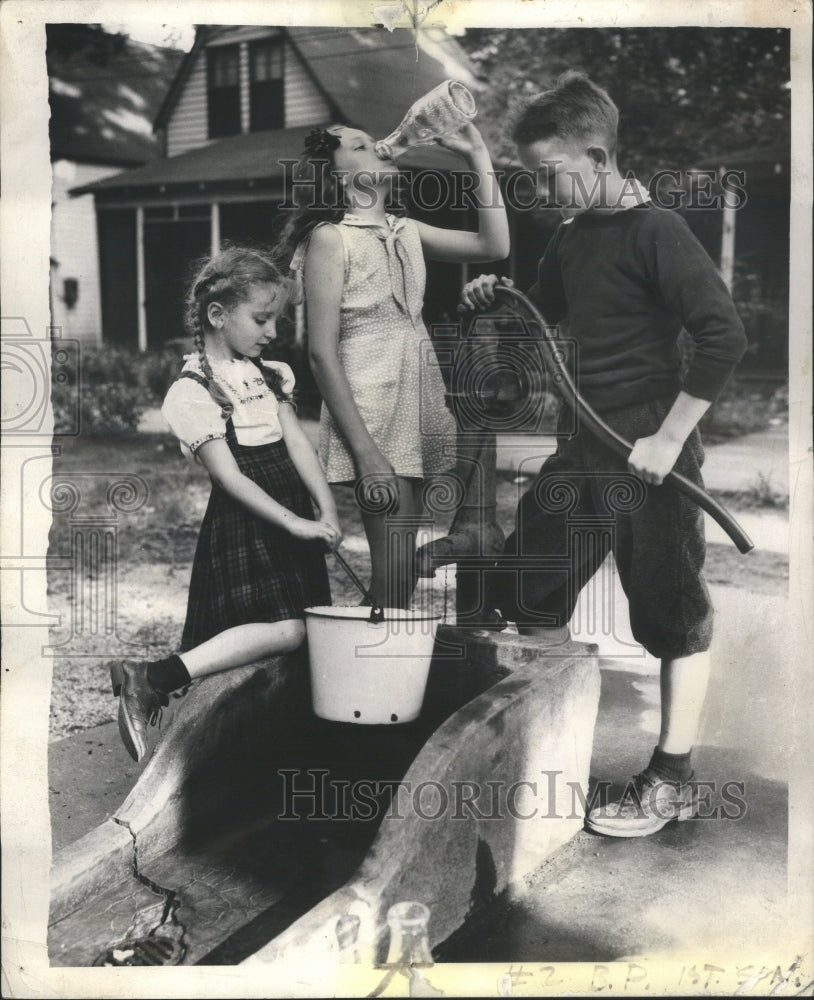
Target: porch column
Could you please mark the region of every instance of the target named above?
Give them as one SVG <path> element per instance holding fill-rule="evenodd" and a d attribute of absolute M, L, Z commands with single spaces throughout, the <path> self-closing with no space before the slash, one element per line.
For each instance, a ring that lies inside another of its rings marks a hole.
<path fill-rule="evenodd" d="M 722 198 L 722 231 L 721 238 L 720 271 L 723 280 L 731 295 L 733 287 L 735 248 L 735 239 L 736 209 L 724 194 Z M 719 178 L 723 175 L 724 167 L 719 167 Z"/>
<path fill-rule="evenodd" d="M 144 247 L 144 209 L 141 205 L 136 210 L 136 264 L 138 337 L 138 348 L 140 352 L 145 352 L 148 346 L 147 335 L 146 308 L 146 293 Z"/>
<path fill-rule="evenodd" d="M 220 202 L 214 201 L 211 206 L 211 253 L 213 256 L 218 253 L 220 246 Z"/>

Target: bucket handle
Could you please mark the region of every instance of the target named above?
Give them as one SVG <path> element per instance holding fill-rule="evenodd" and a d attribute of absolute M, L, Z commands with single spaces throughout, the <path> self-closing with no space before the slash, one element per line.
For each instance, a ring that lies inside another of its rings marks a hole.
<path fill-rule="evenodd" d="M 368 624 L 381 624 L 384 620 L 384 612 L 381 606 L 377 604 L 371 593 L 366 589 L 350 566 L 337 550 L 333 550 L 333 554 L 348 576 L 363 596 L 371 605 L 370 615 L 368 619 Z"/>

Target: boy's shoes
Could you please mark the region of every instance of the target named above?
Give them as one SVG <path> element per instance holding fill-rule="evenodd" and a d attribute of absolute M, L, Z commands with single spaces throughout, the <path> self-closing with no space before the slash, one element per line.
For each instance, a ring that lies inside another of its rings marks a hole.
<path fill-rule="evenodd" d="M 682 821 L 692 817 L 697 809 L 698 791 L 692 780 L 693 774 L 687 782 L 681 783 L 664 779 L 648 768 L 629 781 L 621 798 L 615 802 L 599 805 L 591 809 L 585 821 L 586 828 L 594 832 L 613 837 L 643 837 L 655 833 L 674 820 Z"/>
<path fill-rule="evenodd" d="M 124 745 L 131 757 L 137 762 L 142 760 L 147 751 L 147 743 L 146 734 L 148 725 L 154 725 L 160 720 L 162 707 L 168 705 L 167 695 L 154 689 L 147 678 L 147 663 L 143 661 L 124 661 L 111 666 L 111 680 L 114 692 L 119 691 L 118 727 Z"/>

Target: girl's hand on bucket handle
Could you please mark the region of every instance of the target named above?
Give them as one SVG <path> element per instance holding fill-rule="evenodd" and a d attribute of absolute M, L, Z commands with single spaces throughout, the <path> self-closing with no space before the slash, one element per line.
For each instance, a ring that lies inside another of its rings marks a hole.
<path fill-rule="evenodd" d="M 301 540 L 308 541 L 319 541 L 329 548 L 333 548 L 333 539 L 337 531 L 333 526 L 321 521 L 313 521 L 306 518 L 297 517 L 289 526 L 290 533 Z"/>
<path fill-rule="evenodd" d="M 330 550 L 333 551 L 337 549 L 343 540 L 343 534 L 338 525 L 331 520 L 323 517 L 318 523 L 324 526 L 328 529 L 330 538 L 329 545 Z"/>

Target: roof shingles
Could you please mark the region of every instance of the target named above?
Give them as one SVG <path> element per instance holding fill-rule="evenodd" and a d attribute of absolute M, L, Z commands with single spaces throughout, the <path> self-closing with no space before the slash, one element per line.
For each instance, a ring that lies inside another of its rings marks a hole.
<path fill-rule="evenodd" d="M 462 49 L 439 28 L 422 32 L 418 62 L 413 33 L 401 28 L 391 33 L 376 29 L 312 28 L 296 27 L 285 29 L 319 87 L 344 119 L 379 137 L 389 133 L 412 101 L 451 76 L 477 90 L 480 86 Z M 76 194 L 91 191 L 114 196 L 116 192 L 194 185 L 219 185 L 254 181 L 278 183 L 283 178 L 283 160 L 297 158 L 303 149 L 303 139 L 312 126 L 328 122 L 312 122 L 308 126 L 245 134 L 214 142 L 176 156 L 155 161 L 72 192 Z M 411 150 L 399 163 L 405 167 L 448 169 L 462 164 L 458 156 L 434 145 Z M 177 77 L 183 79 L 192 59 L 201 57 L 199 44 L 189 54 Z M 170 118 L 173 91 L 160 109 L 161 120 Z M 202 38 L 207 29 L 198 29 Z"/>
<path fill-rule="evenodd" d="M 49 81 L 51 158 L 124 166 L 142 164 L 160 155 L 159 141 L 153 131 L 153 120 L 184 55 L 183 51 L 138 43 L 125 37 L 111 35 L 91 25 L 71 24 L 48 24 L 46 55 Z"/>

